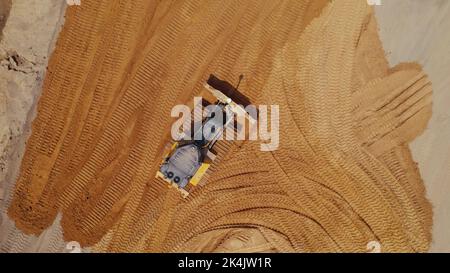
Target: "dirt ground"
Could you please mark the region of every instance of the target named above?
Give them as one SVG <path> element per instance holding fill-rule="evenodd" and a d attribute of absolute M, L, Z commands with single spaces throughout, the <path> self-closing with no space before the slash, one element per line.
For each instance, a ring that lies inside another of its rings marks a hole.
<path fill-rule="evenodd" d="M 0 251 L 5 252 L 54 251 L 65 251 L 65 244 L 62 240 L 61 230 L 58 222 L 39 237 L 26 235 L 19 231 L 11 220 L 6 216 L 6 212 L 18 173 L 25 147 L 25 143 L 30 133 L 30 124 L 35 115 L 36 103 L 41 91 L 47 65 L 50 54 L 53 50 L 57 35 L 62 24 L 65 5 L 65 1 L 45 0 L 14 0 L 12 4 L 8 20 L 3 28 L 3 37 L 0 42 L 0 184 Z M 0 2 L 3 8 L 6 2 L 2 0 Z M 0 9 L 3 14 L 6 10 Z"/>
<path fill-rule="evenodd" d="M 410 146 L 427 188 L 427 196 L 434 206 L 433 251 L 450 251 L 447 214 L 448 210 L 448 149 L 441 146 L 449 134 L 447 78 L 440 68 L 450 62 L 440 54 L 448 43 L 442 41 L 449 8 L 442 0 L 391 2 L 385 7 L 376 7 L 381 35 L 391 68 L 403 61 L 420 61 L 429 78 L 414 64 L 402 65 L 391 71 L 378 41 L 374 16 L 357 1 L 345 8 L 337 4 L 326 15 L 320 14 L 327 1 L 313 1 L 309 4 L 261 4 L 250 2 L 242 7 L 236 4 L 217 7 L 206 1 L 202 10 L 192 4 L 150 4 L 146 1 L 117 5 L 107 1 L 84 1 L 85 7 L 69 7 L 67 24 L 49 68 L 39 111 L 15 195 L 11 192 L 21 160 L 36 99 L 39 94 L 44 71 L 64 10 L 64 1 L 43 3 L 16 0 L 13 7 L 2 44 L 4 64 L 0 75 L 8 87 L 2 90 L 23 90 L 17 98 L 6 92 L 3 96 L 3 105 L 22 103 L 21 111 L 2 116 L 2 173 L 0 187 L 4 189 L 0 235 L 0 251 L 66 251 L 60 226 L 61 212 L 65 239 L 94 247 L 96 251 L 366 251 L 366 243 L 377 235 L 384 251 L 424 251 L 428 249 L 431 219 L 420 176 L 407 146 L 425 128 L 430 115 L 431 87 L 429 80 L 433 83 L 434 113 L 425 133 Z M 284 124 L 281 150 L 272 154 L 259 154 L 254 145 L 223 147 L 223 160 L 216 166 L 207 186 L 184 202 L 179 195 L 151 177 L 160 158 L 158 147 L 167 141 L 156 128 L 168 127 L 167 111 L 174 102 L 186 101 L 198 91 L 210 71 L 232 81 L 243 72 L 247 75 L 242 87 L 253 102 L 282 104 Z M 20 14 L 38 6 L 35 19 L 43 25 L 33 51 L 13 35 L 20 22 Z M 344 51 L 345 59 L 322 58 L 323 67 L 329 67 L 327 81 L 318 70 L 315 78 L 303 71 L 315 70 L 306 57 L 323 56 L 327 43 L 332 43 L 326 57 Z M 39 235 L 24 235 L 4 213 L 12 200 L 10 214 L 22 231 Z M 355 138 L 336 137 L 335 131 L 355 131 Z M 193 229 L 186 238 L 178 238 L 187 222 Z M 332 67 L 350 65 L 354 58 L 356 67 L 338 72 Z M 425 27 L 435 24 L 435 32 L 423 39 Z M 387 99 L 396 92 L 412 95 L 403 99 Z M 342 33 L 348 40 L 333 37 L 345 25 L 349 32 Z M 390 111 L 372 111 L 371 105 L 386 105 Z M 327 95 L 316 83 L 331 82 Z M 335 28 L 320 26 L 326 19 L 334 20 Z M 418 11 L 422 12 L 422 29 L 415 24 Z M 230 24 L 207 28 L 216 19 Z M 304 46 L 309 40 L 321 46 L 313 50 Z M 350 10 L 355 17 L 351 20 L 340 19 Z M 276 78 L 282 78 L 290 88 L 285 89 Z M 79 30 L 76 40 L 66 33 Z M 82 20 L 89 29 L 82 30 L 77 20 Z M 350 126 L 349 112 L 358 126 Z M 302 31 L 317 18 L 308 33 Z M 358 47 L 352 51 L 351 41 L 358 41 Z M 319 228 L 306 219 L 313 219 L 321 224 Z M 342 89 L 355 91 L 344 97 Z M 399 19 L 400 10 L 410 10 Z M 327 39 L 320 38 L 323 31 L 328 33 Z M 384 196 L 373 196 L 374 192 L 384 192 Z M 55 98 L 61 107 L 53 108 Z M 430 19 L 425 24 L 423 11 Z M 342 103 L 338 108 L 334 103 L 335 99 Z M 14 124 L 18 132 L 9 130 Z M 297 74 L 298 67 L 307 67 Z M 133 31 L 123 31 L 124 25 Z M 209 43 L 204 37 L 218 42 Z M 176 216 L 182 210 L 184 217 Z"/>
<path fill-rule="evenodd" d="M 450 203 L 450 114 L 450 80 L 448 76 L 450 71 L 450 56 L 448 50 L 450 46 L 450 37 L 447 32 L 450 27 L 450 1 L 444 0 L 432 0 L 426 1 L 414 0 L 406 1 L 384 1 L 383 6 L 376 7 L 376 14 L 379 22 L 380 34 L 389 61 L 391 65 L 407 61 L 417 61 L 423 65 L 425 72 L 429 75 L 433 85 L 433 114 L 425 132 L 410 144 L 414 159 L 418 163 L 427 191 L 427 195 L 434 207 L 433 241 L 431 251 L 436 252 L 450 252 L 450 219 L 449 215 Z"/>
<path fill-rule="evenodd" d="M 0 2 L 0 40 L 2 37 L 2 33 L 5 23 L 6 25 L 7 18 L 8 18 L 11 5 L 11 0 L 3 0 L 1 1 Z"/>

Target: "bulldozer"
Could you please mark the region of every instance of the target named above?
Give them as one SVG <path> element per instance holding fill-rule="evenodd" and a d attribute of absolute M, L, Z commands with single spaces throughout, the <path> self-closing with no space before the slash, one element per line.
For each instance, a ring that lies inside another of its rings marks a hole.
<path fill-rule="evenodd" d="M 248 122 L 255 123 L 255 118 L 243 108 L 250 103 L 248 99 L 238 91 L 239 84 L 244 76 L 240 75 L 238 84 L 234 87 L 229 83 L 222 80 L 211 74 L 204 86 L 202 98 L 208 104 L 212 106 L 212 114 L 202 119 L 200 129 L 189 133 L 189 137 L 185 137 L 173 143 L 164 155 L 159 168 L 156 174 L 156 178 L 161 178 L 172 186 L 178 189 L 185 199 L 201 182 L 217 155 L 213 148 L 217 142 L 223 136 L 225 128 L 229 126 L 235 126 L 233 119 L 214 119 L 214 113 L 222 113 L 225 117 L 230 114 L 243 115 Z M 239 128 L 245 128 L 242 124 Z"/>

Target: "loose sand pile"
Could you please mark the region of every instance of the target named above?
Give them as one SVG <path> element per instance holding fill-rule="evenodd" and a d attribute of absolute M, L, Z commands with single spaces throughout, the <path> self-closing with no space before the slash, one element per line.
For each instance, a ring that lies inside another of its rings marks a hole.
<path fill-rule="evenodd" d="M 0 40 L 2 37 L 2 32 L 6 22 L 9 15 L 10 10 L 11 6 L 11 1 L 9 0 L 3 0 L 1 1 L 0 2 Z"/>
<path fill-rule="evenodd" d="M 7 209 L 13 195 L 15 182 L 19 172 L 20 162 L 24 153 L 26 140 L 30 134 L 30 124 L 35 115 L 36 102 L 41 92 L 43 79 L 45 74 L 49 56 L 54 47 L 56 37 L 62 25 L 65 8 L 65 0 L 20 0 L 10 1 L 0 0 L 0 14 L 9 13 L 8 19 L 3 29 L 3 36 L 0 41 L 0 252 L 47 251 L 59 251 L 65 247 L 58 222 L 38 237 L 26 235 L 16 228 L 13 221 L 7 217 Z M 10 4 L 11 10 L 4 10 Z"/>
<path fill-rule="evenodd" d="M 364 0 L 320 1 L 136 1 L 84 0 L 81 6 L 68 8 L 66 21 L 50 63 L 32 132 L 27 147 L 9 214 L 19 228 L 27 233 L 39 234 L 52 224 L 59 211 L 63 214 L 62 223 L 65 239 L 94 247 L 99 251 L 365 251 L 368 241 L 379 241 L 383 251 L 427 251 L 430 242 L 431 208 L 425 197 L 421 178 L 407 146 L 424 128 L 431 114 L 431 84 L 419 65 L 403 64 L 392 69 L 388 67 L 377 33 L 373 12 Z M 280 106 L 280 149 L 270 153 L 259 151 L 259 142 L 247 142 L 240 146 L 228 142 L 205 186 L 194 191 L 185 201 L 175 189 L 154 178 L 171 123 L 170 112 L 173 105 L 190 100 L 200 89 L 210 73 L 232 82 L 242 73 L 246 78 L 239 89 L 255 104 L 276 104 Z"/>
<path fill-rule="evenodd" d="M 417 61 L 422 65 L 424 70 L 429 76 L 433 84 L 433 114 L 425 132 L 411 143 L 410 146 L 414 160 L 418 162 L 421 175 L 424 181 L 427 192 L 427 197 L 433 205 L 433 240 L 430 252 L 450 252 L 450 219 L 449 215 L 450 201 L 450 156 L 450 90 L 450 55 L 447 50 L 450 46 L 450 36 L 447 32 L 450 28 L 450 0 L 430 0 L 426 1 L 414 0 L 407 1 L 384 1 L 382 6 L 377 6 L 375 15 L 378 20 L 380 31 L 380 36 L 390 64 L 394 65 L 400 62 Z"/>

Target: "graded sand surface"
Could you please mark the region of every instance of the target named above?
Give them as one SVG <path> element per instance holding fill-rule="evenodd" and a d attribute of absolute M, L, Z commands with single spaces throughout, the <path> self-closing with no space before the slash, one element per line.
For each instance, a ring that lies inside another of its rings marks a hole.
<path fill-rule="evenodd" d="M 450 79 L 450 37 L 449 33 L 450 25 L 450 0 L 429 0 L 425 1 L 417 0 L 393 0 L 384 2 L 383 6 L 376 7 L 376 14 L 379 22 L 380 34 L 389 61 L 391 65 L 407 61 L 416 61 L 423 65 L 425 72 L 429 75 L 433 85 L 433 114 L 425 132 L 410 145 L 414 160 L 417 161 L 427 190 L 427 196 L 433 205 L 433 242 L 430 250 L 434 252 L 450 252 L 450 219 L 449 215 L 450 203 Z"/>
<path fill-rule="evenodd" d="M 431 207 L 426 199 L 419 171 L 410 154 L 408 143 L 424 130 L 431 115 L 431 82 L 419 65 L 410 63 L 390 69 L 379 40 L 374 14 L 364 1 L 306 1 L 230 1 L 225 4 L 213 1 L 136 1 L 130 2 L 85 0 L 81 6 L 68 8 L 65 25 L 50 63 L 31 136 L 29 140 L 9 212 L 16 225 L 27 234 L 41 234 L 39 239 L 29 242 L 28 235 L 9 236 L 1 247 L 5 251 L 57 251 L 61 242 L 58 213 L 62 213 L 62 224 L 65 241 L 73 240 L 100 251 L 365 251 L 368 241 L 380 241 L 382 251 L 427 251 L 431 240 Z M 225 142 L 218 146 L 219 158 L 208 174 L 206 186 L 197 189 L 186 200 L 162 181 L 154 178 L 171 125 L 170 110 L 177 103 L 185 103 L 198 93 L 210 72 L 233 83 L 243 73 L 245 77 L 240 89 L 255 104 L 280 104 L 280 149 L 271 153 L 259 151 L 259 143 L 247 142 L 242 145 Z"/>

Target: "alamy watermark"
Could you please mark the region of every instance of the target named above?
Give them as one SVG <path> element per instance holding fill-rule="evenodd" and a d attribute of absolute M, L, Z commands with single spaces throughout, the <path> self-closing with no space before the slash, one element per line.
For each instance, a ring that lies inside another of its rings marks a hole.
<path fill-rule="evenodd" d="M 378 241 L 369 241 L 366 246 L 368 253 L 381 253 L 381 243 Z"/>
<path fill-rule="evenodd" d="M 186 105 L 176 105 L 172 108 L 171 115 L 174 118 L 179 118 L 172 124 L 171 135 L 175 141 L 184 140 L 202 140 L 213 141 L 220 140 L 239 141 L 244 140 L 257 141 L 261 141 L 260 148 L 261 151 L 273 151 L 279 148 L 279 105 L 249 105 L 245 106 L 239 105 L 235 105 L 213 104 L 202 107 L 202 97 L 194 97 L 194 109 Z"/>
<path fill-rule="evenodd" d="M 67 5 L 72 6 L 80 6 L 81 4 L 81 0 L 66 0 Z"/>

